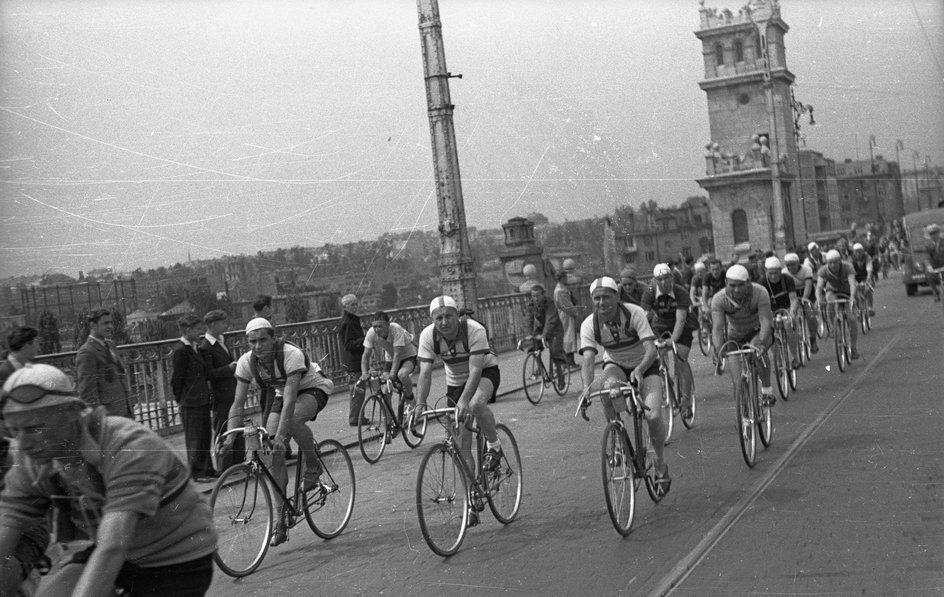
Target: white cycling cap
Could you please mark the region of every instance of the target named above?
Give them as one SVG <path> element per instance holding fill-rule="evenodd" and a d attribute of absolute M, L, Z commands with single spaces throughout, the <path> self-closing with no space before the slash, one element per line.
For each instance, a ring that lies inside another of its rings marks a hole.
<path fill-rule="evenodd" d="M 854 250 L 852 251 L 860 250 L 864 251 L 864 246 L 860 243 L 855 243 L 852 248 Z"/>
<path fill-rule="evenodd" d="M 697 271 L 702 271 L 706 270 L 706 266 L 703 262 L 699 261 L 694 264 L 694 270 Z"/>
<path fill-rule="evenodd" d="M 939 232 L 941 231 L 941 227 L 938 224 L 934 223 L 927 226 L 926 230 L 928 234 L 932 233 Z"/>
<path fill-rule="evenodd" d="M 765 269 L 772 269 L 781 270 L 783 266 L 779 259 L 774 256 L 770 256 L 765 261 Z"/>
<path fill-rule="evenodd" d="M 430 315 L 433 315 L 436 310 L 443 308 L 452 308 L 458 312 L 457 302 L 451 297 L 447 295 L 442 295 L 432 300 L 430 304 Z"/>
<path fill-rule="evenodd" d="M 727 270 L 726 275 L 727 279 L 735 281 L 748 282 L 749 280 L 749 274 L 747 269 L 743 265 L 737 264 L 732 266 Z"/>
<path fill-rule="evenodd" d="M 251 332 L 263 329 L 274 329 L 270 321 L 261 317 L 257 317 L 250 320 L 247 324 L 245 331 L 247 335 Z"/>
<path fill-rule="evenodd" d="M 818 249 L 819 247 L 817 243 L 815 242 L 810 242 L 807 247 L 808 250 L 811 251 L 815 248 Z"/>
<path fill-rule="evenodd" d="M 608 276 L 604 276 L 596 279 L 590 284 L 590 291 L 591 295 L 598 289 L 607 289 L 617 293 L 619 292 L 619 288 L 617 282 L 612 278 Z"/>
<path fill-rule="evenodd" d="M 799 263 L 800 261 L 799 257 L 797 253 L 787 253 L 784 258 L 784 263 Z"/>
<path fill-rule="evenodd" d="M 653 277 L 656 278 L 672 274 L 670 267 L 664 263 L 660 263 L 655 266 L 653 272 Z"/>
<path fill-rule="evenodd" d="M 833 262 L 837 262 L 841 260 L 841 255 L 839 251 L 835 249 L 830 249 L 826 254 L 826 262 L 828 263 Z"/>
<path fill-rule="evenodd" d="M 2 411 L 4 415 L 30 411 L 43 408 L 73 403 L 84 404 L 75 391 L 74 385 L 69 377 L 63 372 L 54 366 L 46 364 L 28 364 L 12 373 L 3 386 L 3 393 L 10 395 L 2 401 L 3 405 Z M 31 387 L 32 391 L 25 388 Z"/>

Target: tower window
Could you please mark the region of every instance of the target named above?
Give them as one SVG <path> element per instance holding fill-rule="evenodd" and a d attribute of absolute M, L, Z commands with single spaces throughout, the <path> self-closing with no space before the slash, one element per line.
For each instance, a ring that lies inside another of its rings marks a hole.
<path fill-rule="evenodd" d="M 762 58 L 763 54 L 761 36 L 757 35 L 754 39 L 755 43 L 755 49 L 756 57 L 758 60 Z"/>
<path fill-rule="evenodd" d="M 736 62 L 744 62 L 744 53 L 743 42 L 740 40 L 735 40 L 735 50 Z"/>
<path fill-rule="evenodd" d="M 737 209 L 732 212 L 731 216 L 733 232 L 734 242 L 736 244 L 747 242 L 749 238 L 748 224 L 746 212 L 742 209 Z"/>
<path fill-rule="evenodd" d="M 720 66 L 724 65 L 724 52 L 722 44 L 716 44 L 714 49 L 715 51 L 715 55 L 716 65 Z"/>

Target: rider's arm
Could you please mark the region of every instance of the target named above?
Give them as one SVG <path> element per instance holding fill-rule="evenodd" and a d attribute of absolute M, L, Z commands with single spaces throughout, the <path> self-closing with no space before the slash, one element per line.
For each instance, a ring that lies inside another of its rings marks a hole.
<path fill-rule="evenodd" d="M 419 364 L 420 366 L 416 389 L 416 400 L 417 406 L 425 406 L 430 392 L 433 365 L 432 361 L 420 359 Z"/>
<path fill-rule="evenodd" d="M 361 369 L 361 380 L 368 378 L 369 371 L 370 359 L 373 351 L 372 346 L 365 346 L 360 365 Z"/>
<path fill-rule="evenodd" d="M 296 372 L 291 374 L 287 377 L 283 392 L 283 405 L 275 437 L 276 443 L 284 439 L 286 447 L 293 418 L 297 395 L 298 386 L 302 377 L 302 373 Z"/>
<path fill-rule="evenodd" d="M 467 406 L 471 400 L 478 388 L 481 380 L 486 354 L 472 354 L 469 358 L 469 375 L 462 392 L 457 401 L 457 405 Z"/>
<path fill-rule="evenodd" d="M 848 281 L 850 290 L 850 294 L 851 306 L 855 306 L 857 303 L 857 291 L 856 293 L 857 283 L 855 277 L 854 270 L 848 277 Z"/>
<path fill-rule="evenodd" d="M 97 532 L 95 549 L 86 564 L 72 595 L 77 597 L 109 595 L 114 594 L 114 584 L 119 572 L 126 562 L 131 543 L 140 514 L 133 511 L 109 511 L 104 513 Z"/>
<path fill-rule="evenodd" d="M 760 348 L 769 346 L 772 342 L 772 313 L 769 295 L 765 291 L 758 294 L 757 303 L 757 309 L 760 328 L 758 338 L 762 345 Z"/>
<path fill-rule="evenodd" d="M 817 277 L 816 292 L 817 302 L 821 305 L 825 305 L 825 279 L 822 275 Z"/>
<path fill-rule="evenodd" d="M 227 428 L 232 429 L 237 428 L 242 426 L 244 411 L 244 405 L 248 394 L 249 384 L 241 379 L 238 379 L 233 403 L 230 409 Z M 231 434 L 227 436 L 227 443 L 232 443 L 235 439 L 235 434 Z"/>
<path fill-rule="evenodd" d="M 680 308 L 676 310 L 675 323 L 672 336 L 674 342 L 678 342 L 684 330 L 688 311 L 686 308 Z"/>
<path fill-rule="evenodd" d="M 723 342 L 723 331 L 726 318 L 721 305 L 721 301 L 715 301 L 713 297 L 710 304 L 712 323 L 712 341 L 715 351 L 721 350 Z"/>

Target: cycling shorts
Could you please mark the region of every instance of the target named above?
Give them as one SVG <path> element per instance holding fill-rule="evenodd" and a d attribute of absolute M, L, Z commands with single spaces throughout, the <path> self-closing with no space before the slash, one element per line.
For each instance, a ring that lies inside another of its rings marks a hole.
<path fill-rule="evenodd" d="M 687 327 L 685 327 L 682 332 L 679 339 L 676 344 L 684 346 L 690 349 L 693 342 L 693 330 Z M 671 333 L 675 329 L 661 328 L 652 327 L 653 331 L 657 338 L 662 336 L 663 333 L 667 332 Z"/>
<path fill-rule="evenodd" d="M 315 413 L 310 420 L 314 420 L 317 416 L 325 407 L 328 400 L 327 394 L 319 388 L 310 388 L 302 390 L 297 393 L 296 401 L 312 399 L 316 401 L 317 407 Z M 284 404 L 284 399 L 282 393 L 276 395 L 270 409 L 269 414 L 281 414 Z"/>
<path fill-rule="evenodd" d="M 487 379 L 493 384 L 493 390 L 491 395 L 488 402 L 494 402 L 501 379 L 499 367 L 497 366 L 486 367 L 482 371 L 482 378 Z M 447 386 L 447 390 L 446 394 L 449 402 L 449 407 L 455 407 L 465 388 L 464 384 L 463 386 Z"/>
<path fill-rule="evenodd" d="M 407 363 L 412 363 L 414 372 L 418 369 L 418 361 L 416 355 L 408 357 L 401 360 L 396 375 L 398 378 L 400 372 Z M 383 364 L 383 368 L 384 372 L 389 373 L 391 372 L 392 362 L 390 361 L 385 361 Z"/>
<path fill-rule="evenodd" d="M 604 371 L 608 366 L 613 365 L 619 367 L 625 375 L 628 381 L 631 373 L 636 367 L 630 367 L 628 368 L 614 361 L 604 361 L 603 366 Z M 652 376 L 659 376 L 659 370 L 658 361 L 656 360 L 644 372 L 642 377 L 645 378 Z"/>

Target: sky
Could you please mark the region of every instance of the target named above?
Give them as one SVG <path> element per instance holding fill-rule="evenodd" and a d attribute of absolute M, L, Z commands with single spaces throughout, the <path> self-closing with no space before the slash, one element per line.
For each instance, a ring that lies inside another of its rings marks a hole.
<path fill-rule="evenodd" d="M 51 2 L 4 0 L 0 4 L 0 277 L 109 268 L 122 272 L 298 245 L 315 246 L 375 238 L 384 233 L 436 229 L 438 224 L 416 2 L 409 0 L 255 0 L 75 0 Z M 697 84 L 704 76 L 696 0 L 439 0 L 447 68 L 462 77 L 450 81 L 467 225 L 495 229 L 509 218 L 539 211 L 554 221 L 580 219 L 651 200 L 668 206 L 703 192 L 693 180 L 704 174 L 704 147 L 709 135 L 706 96 Z M 788 68 L 796 75 L 796 99 L 814 106 L 817 126 L 803 126 L 806 146 L 836 160 L 868 158 L 870 134 L 875 136 L 878 153 L 893 161 L 897 140 L 903 168 L 944 163 L 944 3 L 939 0 L 782 0 Z M 738 11 L 743 1 L 705 0 L 706 7 Z"/>

